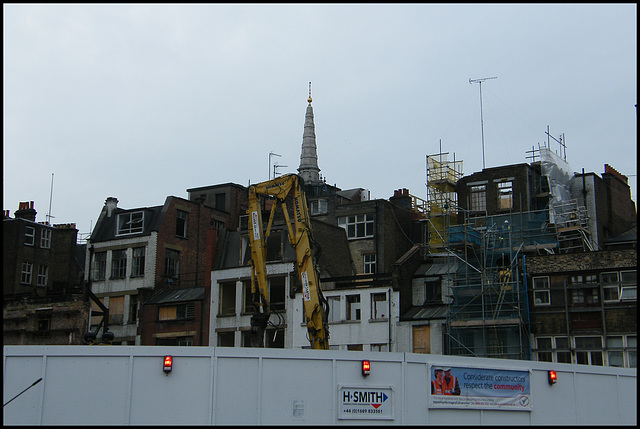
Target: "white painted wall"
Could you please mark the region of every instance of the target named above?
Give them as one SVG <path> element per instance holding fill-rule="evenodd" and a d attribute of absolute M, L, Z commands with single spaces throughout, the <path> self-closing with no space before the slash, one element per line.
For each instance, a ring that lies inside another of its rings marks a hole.
<path fill-rule="evenodd" d="M 501 425 L 637 425 L 637 370 L 633 369 L 452 356 L 287 349 L 137 346 L 4 346 L 3 352 L 3 421 L 4 425 L 103 425 L 320 424 Z M 432 366 L 446 366 L 528 371 L 530 380 L 531 411 L 473 409 L 447 409 L 429 408 L 429 376 Z M 364 390 L 385 389 L 389 394 L 389 417 L 382 420 L 340 418 L 340 390 L 345 387 Z M 164 355 L 173 355 L 174 363 L 172 373 L 165 375 L 162 368 Z M 371 375 L 365 378 L 361 373 L 361 359 L 371 359 Z M 547 383 L 547 372 L 551 369 L 558 370 L 558 383 L 552 386 Z M 17 396 L 39 378 L 41 382 Z"/>

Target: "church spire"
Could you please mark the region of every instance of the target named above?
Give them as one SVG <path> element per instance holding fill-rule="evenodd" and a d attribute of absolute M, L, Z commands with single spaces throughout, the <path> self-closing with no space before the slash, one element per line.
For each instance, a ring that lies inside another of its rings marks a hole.
<path fill-rule="evenodd" d="M 311 95 L 311 82 L 309 82 L 309 96 L 307 100 L 309 104 L 306 111 L 300 164 L 298 171 L 306 184 L 317 184 L 321 183 L 319 175 L 320 168 L 319 170 L 317 159 L 317 151 L 313 110 L 311 104 L 312 100 Z"/>

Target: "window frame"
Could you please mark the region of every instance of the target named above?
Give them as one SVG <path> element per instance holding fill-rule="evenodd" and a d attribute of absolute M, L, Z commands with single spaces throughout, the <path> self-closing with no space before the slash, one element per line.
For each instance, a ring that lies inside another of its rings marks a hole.
<path fill-rule="evenodd" d="M 329 309 L 328 318 L 328 323 L 334 322 L 338 322 L 342 320 L 341 313 L 341 301 L 342 295 L 333 295 L 331 296 L 326 296 L 327 301 Z"/>
<path fill-rule="evenodd" d="M 600 273 L 600 282 L 603 289 L 603 302 L 620 302 L 620 276 L 619 272 L 615 271 L 609 271 Z M 615 290 L 616 296 L 615 300 L 609 298 L 611 290 Z M 615 274 L 615 282 L 614 280 L 607 278 Z"/>
<path fill-rule="evenodd" d="M 111 272 L 110 279 L 122 279 L 126 278 L 127 258 L 127 249 L 117 249 L 112 251 Z"/>
<path fill-rule="evenodd" d="M 338 217 L 338 226 L 342 227 L 346 231 L 348 240 L 372 238 L 375 236 L 375 218 L 373 213 L 360 213 L 362 214 L 357 214 L 342 216 Z"/>
<path fill-rule="evenodd" d="M 46 249 L 50 249 L 51 247 L 51 243 L 52 233 L 51 229 L 47 228 L 42 228 L 41 231 L 40 244 L 40 248 Z"/>
<path fill-rule="evenodd" d="M 38 270 L 38 272 L 36 286 L 41 287 L 46 287 L 48 282 L 48 265 L 40 264 Z"/>
<path fill-rule="evenodd" d="M 532 284 L 533 294 L 534 306 L 550 306 L 551 302 L 550 297 L 551 297 L 550 290 L 550 280 L 549 276 L 537 276 L 532 278 Z M 546 287 L 536 287 L 536 280 L 546 280 Z M 536 298 L 540 295 L 541 296 L 546 296 L 546 303 L 542 300 L 538 303 Z"/>
<path fill-rule="evenodd" d="M 169 278 L 175 279 L 179 278 L 179 272 L 180 252 L 174 249 L 166 248 L 165 251 L 165 264 L 164 275 Z"/>
<path fill-rule="evenodd" d="M 26 225 L 25 227 L 24 240 L 24 244 L 28 246 L 35 246 L 35 244 L 36 228 L 31 226 Z"/>
<path fill-rule="evenodd" d="M 134 212 L 121 213 L 117 215 L 116 224 L 116 236 L 130 235 L 140 233 L 144 231 L 145 211 L 132 211 Z M 124 228 L 126 224 L 128 227 Z M 128 221 L 126 220 L 128 217 Z"/>
<path fill-rule="evenodd" d="M 144 277 L 145 273 L 146 246 L 141 246 L 139 247 L 134 247 L 132 250 L 132 264 L 131 277 Z M 143 254 L 135 254 L 140 252 Z"/>
<path fill-rule="evenodd" d="M 235 316 L 237 312 L 236 305 L 237 285 L 235 281 L 222 281 L 218 283 L 219 285 L 219 295 L 218 316 Z M 232 297 L 234 298 L 230 301 L 234 304 L 231 306 L 229 302 L 229 298 L 226 296 L 232 290 L 233 292 Z M 226 295 L 225 290 L 228 290 Z"/>
<path fill-rule="evenodd" d="M 371 308 L 371 320 L 388 320 L 390 316 L 389 315 L 390 310 L 389 303 L 389 298 L 387 292 L 373 292 L 370 294 Z M 378 301 L 382 303 L 383 308 L 379 308 Z M 382 297 L 382 300 L 376 299 Z"/>
<path fill-rule="evenodd" d="M 377 255 L 374 253 L 363 254 L 363 262 L 364 266 L 363 269 L 363 273 L 368 274 L 376 274 L 377 270 Z"/>
<path fill-rule="evenodd" d="M 470 212 L 485 212 L 487 200 L 486 195 L 486 184 L 481 184 L 477 185 L 473 185 L 469 186 L 470 204 Z"/>
<path fill-rule="evenodd" d="M 189 213 L 187 211 L 176 209 L 176 236 L 182 238 L 188 238 L 187 234 L 188 222 L 188 217 Z"/>
<path fill-rule="evenodd" d="M 620 301 L 624 301 L 637 300 L 637 272 L 630 270 L 620 271 Z M 634 279 L 624 280 L 625 274 L 630 274 Z M 627 297 L 625 293 L 627 290 L 631 296 Z"/>
<path fill-rule="evenodd" d="M 33 271 L 33 263 L 28 261 L 23 261 L 22 266 L 20 283 L 22 284 L 26 284 L 31 285 L 33 276 L 32 277 Z"/>
<path fill-rule="evenodd" d="M 106 280 L 107 253 L 106 251 L 102 251 L 94 253 L 94 269 L 92 273 L 93 279 L 95 281 L 102 281 Z M 100 258 L 97 257 L 100 256 Z"/>
<path fill-rule="evenodd" d="M 346 296 L 346 309 L 345 320 L 350 321 L 362 321 L 362 302 L 360 294 L 351 294 Z"/>
<path fill-rule="evenodd" d="M 514 180 L 502 180 L 497 183 L 497 200 L 498 210 L 509 210 L 513 209 L 513 194 Z M 506 201 L 506 205 L 502 203 Z"/>

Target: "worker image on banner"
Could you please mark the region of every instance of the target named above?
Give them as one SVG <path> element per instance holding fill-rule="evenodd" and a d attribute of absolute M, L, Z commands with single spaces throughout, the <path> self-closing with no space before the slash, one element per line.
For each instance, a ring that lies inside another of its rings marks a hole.
<path fill-rule="evenodd" d="M 461 393 L 457 377 L 453 376 L 450 368 L 434 367 L 434 380 L 431 381 L 431 393 L 435 395 L 460 395 Z"/>
<path fill-rule="evenodd" d="M 457 377 L 453 376 L 451 372 L 451 368 L 444 368 L 444 375 L 442 384 L 443 394 L 448 395 L 460 395 L 461 392 Z"/>
<path fill-rule="evenodd" d="M 431 381 L 431 393 L 437 395 L 444 395 L 443 386 L 443 368 L 437 366 L 434 370 L 434 375 L 435 379 Z"/>

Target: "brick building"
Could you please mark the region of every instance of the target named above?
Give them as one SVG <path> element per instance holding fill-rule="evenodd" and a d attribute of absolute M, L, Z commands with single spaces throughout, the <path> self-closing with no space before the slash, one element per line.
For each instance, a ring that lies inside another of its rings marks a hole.
<path fill-rule="evenodd" d="M 531 331 L 534 360 L 554 362 L 629 367 L 637 367 L 637 249 L 619 249 L 561 255 L 528 256 L 525 261 L 531 317 Z"/>
<path fill-rule="evenodd" d="M 36 222 L 36 212 L 33 202 L 21 202 L 12 219 L 9 215 L 9 210 L 4 212 L 3 229 L 3 344 L 81 344 L 88 327 L 89 301 L 83 286 L 84 246 L 76 244 L 78 231 L 73 224 L 50 225 L 46 222 Z"/>
<path fill-rule="evenodd" d="M 207 307 L 201 304 L 206 301 L 210 278 L 207 273 L 211 266 L 216 243 L 217 230 L 214 226 L 214 210 L 202 204 L 203 200 L 191 201 L 169 195 L 162 206 L 127 209 L 118 208 L 116 198 L 111 197 L 107 199 L 88 242 L 86 270 L 91 289 L 109 310 L 108 330 L 115 335 L 114 344 L 151 345 L 166 343 L 174 338 L 197 345 L 207 345 L 208 324 L 200 321 L 208 319 Z M 189 304 L 200 302 L 200 311 L 178 311 L 177 306 L 186 302 L 167 298 L 167 291 L 195 289 L 199 293 L 182 293 L 179 298 L 188 297 Z M 183 325 L 185 320 L 191 321 L 198 329 L 189 329 L 187 336 Z M 98 318 L 92 317 L 92 327 L 98 322 Z M 171 321 L 179 321 L 174 327 Z"/>

